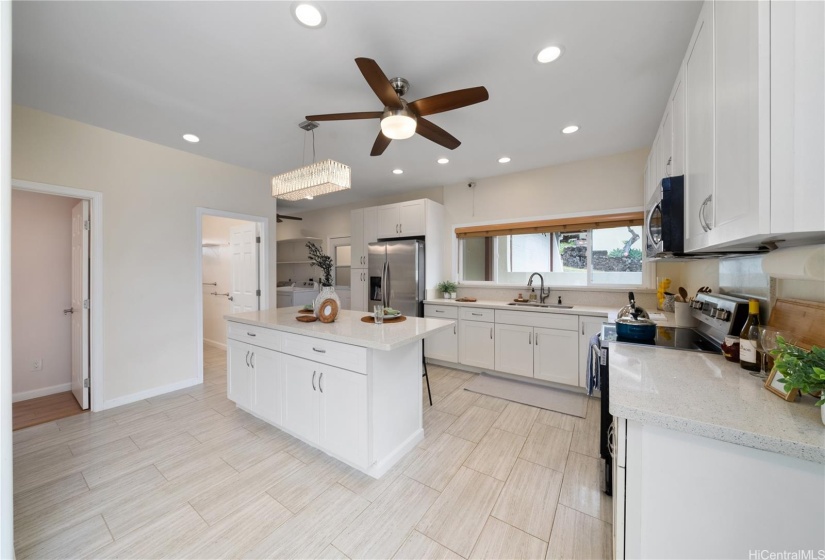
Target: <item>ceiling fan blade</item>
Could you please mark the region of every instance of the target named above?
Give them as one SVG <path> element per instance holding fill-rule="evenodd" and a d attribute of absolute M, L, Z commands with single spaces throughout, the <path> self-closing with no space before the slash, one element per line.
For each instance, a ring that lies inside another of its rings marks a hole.
<path fill-rule="evenodd" d="M 489 99 L 489 94 L 485 87 L 481 86 L 448 92 L 417 100 L 409 104 L 419 115 L 425 116 L 452 110 L 460 108 L 485 101 Z"/>
<path fill-rule="evenodd" d="M 373 156 L 378 156 L 382 154 L 390 144 L 391 140 L 390 138 L 386 137 L 383 133 L 379 131 L 378 135 L 372 148 L 370 155 Z"/>
<path fill-rule="evenodd" d="M 342 113 L 333 114 L 311 115 L 304 117 L 309 121 L 329 121 L 348 120 L 367 119 L 380 118 L 383 113 L 379 111 L 373 112 L 364 112 Z"/>
<path fill-rule="evenodd" d="M 398 95 L 391 85 L 389 80 L 374 60 L 367 58 L 356 58 L 355 61 L 364 77 L 374 92 L 384 105 L 391 108 L 402 109 L 402 104 Z"/>
<path fill-rule="evenodd" d="M 301 221 L 302 217 L 291 216 L 287 215 L 276 214 L 276 219 L 278 223 L 282 222 L 284 220 L 282 219 L 292 220 L 296 220 Z"/>
<path fill-rule="evenodd" d="M 429 140 L 447 148 L 453 150 L 459 146 L 461 142 L 441 128 L 426 119 L 419 117 L 417 120 L 417 125 L 416 132 Z"/>

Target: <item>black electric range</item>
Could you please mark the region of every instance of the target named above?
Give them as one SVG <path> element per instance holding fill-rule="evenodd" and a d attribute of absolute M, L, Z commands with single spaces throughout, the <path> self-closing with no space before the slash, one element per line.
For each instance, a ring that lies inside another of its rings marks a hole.
<path fill-rule="evenodd" d="M 654 339 L 644 340 L 623 339 L 617 336 L 615 323 L 603 323 L 600 339 L 600 348 L 599 387 L 601 392 L 600 445 L 600 453 L 603 465 L 602 490 L 612 496 L 612 459 L 609 439 L 613 418 L 609 411 L 609 347 L 612 342 L 660 347 L 676 350 L 722 354 L 721 345 L 726 336 L 739 333 L 747 317 L 747 300 L 728 296 L 702 293 L 691 304 L 691 316 L 696 322 L 696 327 L 672 327 L 658 326 Z"/>

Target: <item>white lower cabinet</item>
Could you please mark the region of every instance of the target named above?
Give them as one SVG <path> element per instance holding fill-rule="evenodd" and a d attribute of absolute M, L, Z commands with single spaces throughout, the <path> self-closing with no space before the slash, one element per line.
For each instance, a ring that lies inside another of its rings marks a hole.
<path fill-rule="evenodd" d="M 280 425 L 282 421 L 283 386 L 282 381 L 282 373 L 280 365 L 279 353 L 269 349 L 258 347 L 253 347 L 250 357 L 253 373 L 253 388 L 252 411 L 266 421 Z"/>
<path fill-rule="evenodd" d="M 451 330 L 442 330 L 424 340 L 424 353 L 425 357 L 444 361 L 452 363 L 458 363 L 459 359 L 459 329 L 457 307 L 451 306 L 429 304 L 425 304 L 424 309 L 424 316 L 429 317 L 443 319 L 452 319 L 455 321 Z"/>
<path fill-rule="evenodd" d="M 254 394 L 254 372 L 249 360 L 253 346 L 230 338 L 227 345 L 227 364 L 228 368 L 227 391 L 228 398 L 240 406 L 249 410 L 253 408 Z"/>
<path fill-rule="evenodd" d="M 289 355 L 281 355 L 285 391 L 283 425 L 287 429 L 312 444 L 316 444 L 326 451 L 354 464 L 368 466 L 367 423 L 368 416 L 366 375 L 353 372 Z"/>
<path fill-rule="evenodd" d="M 570 385 L 578 385 L 579 374 L 578 369 L 578 333 L 574 331 L 542 328 L 534 328 L 534 365 L 533 376 L 537 379 Z"/>
<path fill-rule="evenodd" d="M 461 320 L 459 327 L 459 363 L 466 365 L 493 370 L 495 365 L 494 323 L 477 321 Z"/>
<path fill-rule="evenodd" d="M 319 399 L 319 445 L 329 452 L 357 465 L 368 466 L 368 433 L 367 379 L 365 375 L 325 365 L 319 365 L 318 387 Z"/>
<path fill-rule="evenodd" d="M 502 324 L 495 324 L 495 370 L 529 377 L 533 377 L 534 368 L 533 343 L 533 327 Z"/>

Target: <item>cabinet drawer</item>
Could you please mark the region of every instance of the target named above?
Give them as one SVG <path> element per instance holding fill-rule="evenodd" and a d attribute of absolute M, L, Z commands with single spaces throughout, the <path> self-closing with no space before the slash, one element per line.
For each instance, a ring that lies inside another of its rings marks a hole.
<path fill-rule="evenodd" d="M 366 348 L 288 333 L 282 333 L 281 350 L 284 353 L 326 364 L 335 366 L 359 373 L 366 374 L 367 354 Z"/>
<path fill-rule="evenodd" d="M 426 303 L 424 313 L 425 317 L 432 317 L 450 319 L 458 319 L 458 307 L 454 306 L 427 304 Z"/>
<path fill-rule="evenodd" d="M 459 315 L 462 320 L 477 321 L 490 322 L 494 322 L 495 317 L 495 313 L 493 309 L 469 307 L 461 307 L 459 313 Z"/>
<path fill-rule="evenodd" d="M 578 330 L 578 315 L 557 314 L 544 312 L 497 310 L 495 312 L 495 323 L 545 328 L 576 331 Z"/>
<path fill-rule="evenodd" d="M 281 337 L 279 332 L 274 330 L 232 321 L 227 321 L 227 338 L 245 342 L 276 351 L 280 351 L 281 343 Z"/>

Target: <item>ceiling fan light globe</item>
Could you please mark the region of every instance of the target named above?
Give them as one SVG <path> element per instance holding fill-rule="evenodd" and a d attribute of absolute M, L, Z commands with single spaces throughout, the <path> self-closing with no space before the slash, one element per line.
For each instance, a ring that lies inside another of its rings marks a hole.
<path fill-rule="evenodd" d="M 386 137 L 394 140 L 398 140 L 410 138 L 415 134 L 417 125 L 415 118 L 407 115 L 396 114 L 384 117 L 381 121 L 381 128 L 382 132 Z"/>

